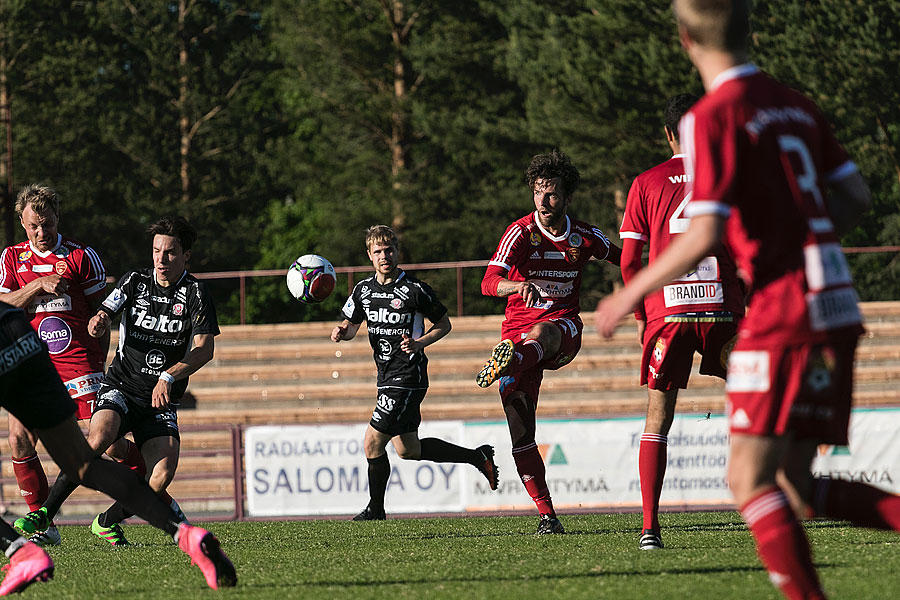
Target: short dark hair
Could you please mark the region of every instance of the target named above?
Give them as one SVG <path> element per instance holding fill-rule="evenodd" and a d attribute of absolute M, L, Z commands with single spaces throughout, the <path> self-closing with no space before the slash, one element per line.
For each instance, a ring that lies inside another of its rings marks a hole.
<path fill-rule="evenodd" d="M 680 142 L 679 130 L 678 129 L 679 123 L 684 114 L 700 99 L 696 96 L 689 93 L 684 93 L 673 96 L 667 100 L 664 111 L 664 123 L 666 128 L 673 133 L 676 142 Z"/>
<path fill-rule="evenodd" d="M 546 180 L 558 178 L 562 179 L 565 197 L 569 197 L 575 192 L 580 178 L 580 174 L 567 155 L 558 149 L 554 149 L 548 154 L 536 155 L 532 159 L 525 172 L 525 180 L 530 189 L 534 189 L 535 182 L 539 180 Z"/>
<path fill-rule="evenodd" d="M 182 250 L 186 252 L 191 249 L 197 237 L 197 233 L 195 229 L 184 217 L 178 216 L 164 216 L 148 227 L 147 231 L 153 238 L 157 235 L 171 236 L 177 238 Z"/>

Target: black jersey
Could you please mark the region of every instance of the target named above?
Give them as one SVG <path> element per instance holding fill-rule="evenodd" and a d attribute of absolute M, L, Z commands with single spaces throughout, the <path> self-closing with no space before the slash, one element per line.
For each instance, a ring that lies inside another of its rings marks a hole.
<path fill-rule="evenodd" d="M 422 350 L 410 355 L 400 349 L 403 334 L 415 339 L 423 336 L 425 316 L 434 324 L 446 315 L 447 309 L 436 297 L 434 291 L 425 283 L 401 270 L 397 278 L 391 283 L 384 285 L 378 283 L 374 275 L 357 283 L 342 310 L 343 316 L 353 324 L 359 324 L 366 320 L 370 344 L 373 349 L 378 372 L 377 386 L 384 387 L 424 388 L 428 386 L 427 369 L 427 358 Z"/>
<path fill-rule="evenodd" d="M 156 281 L 154 270 L 150 268 L 130 272 L 121 278 L 100 307 L 112 317 L 122 314 L 119 330 L 119 340 L 115 355 L 106 375 L 107 381 L 143 402 L 150 403 L 152 391 L 157 383 L 160 372 L 182 360 L 191 349 L 193 336 L 200 334 L 218 335 L 219 331 L 214 305 L 205 284 L 186 272 L 177 284 L 162 288 Z M 173 383 L 171 397 L 176 400 L 183 395 L 189 381 L 185 378 Z"/>

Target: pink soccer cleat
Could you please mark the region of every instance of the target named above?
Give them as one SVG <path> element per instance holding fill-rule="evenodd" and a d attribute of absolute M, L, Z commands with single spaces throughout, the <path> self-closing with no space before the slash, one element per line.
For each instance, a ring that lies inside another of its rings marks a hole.
<path fill-rule="evenodd" d="M 27 542 L 11 556 L 9 564 L 3 566 L 2 570 L 7 571 L 6 575 L 0 584 L 0 596 L 21 592 L 31 584 L 38 581 L 47 581 L 53 577 L 54 563 L 44 550 L 33 542 Z"/>
<path fill-rule="evenodd" d="M 181 550 L 190 556 L 192 564 L 196 564 L 203 574 L 209 587 L 216 590 L 220 586 L 231 587 L 236 585 L 237 581 L 236 572 L 232 563 L 221 549 L 218 539 L 210 532 L 202 528 L 190 525 L 185 522 L 179 525 L 180 532 L 178 544 Z"/>

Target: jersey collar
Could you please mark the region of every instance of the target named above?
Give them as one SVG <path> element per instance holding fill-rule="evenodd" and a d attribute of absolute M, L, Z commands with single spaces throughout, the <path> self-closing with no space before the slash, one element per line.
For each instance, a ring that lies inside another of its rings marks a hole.
<path fill-rule="evenodd" d="M 539 221 L 537 211 L 533 212 L 533 221 L 540 231 L 549 239 L 555 242 L 559 242 L 568 238 L 571 228 L 571 222 L 569 216 L 566 214 L 566 228 L 564 233 L 559 236 L 555 236 L 544 228 Z"/>
<path fill-rule="evenodd" d="M 28 241 L 29 247 L 34 254 L 42 258 L 43 258 L 53 253 L 61 246 L 62 242 L 62 236 L 58 233 L 57 237 L 57 241 L 55 245 L 50 249 L 48 251 L 42 252 L 39 251 L 32 245 L 30 240 Z"/>
<path fill-rule="evenodd" d="M 759 69 L 755 64 L 749 63 L 745 63 L 725 70 L 718 74 L 714 79 L 710 88 L 710 92 L 718 88 L 719 86 L 728 81 L 745 77 L 758 73 Z"/>

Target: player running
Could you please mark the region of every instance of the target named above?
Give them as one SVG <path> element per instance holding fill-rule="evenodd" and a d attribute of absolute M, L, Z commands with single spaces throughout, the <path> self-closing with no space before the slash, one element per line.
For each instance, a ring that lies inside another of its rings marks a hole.
<path fill-rule="evenodd" d="M 102 449 L 131 431 L 148 467 L 150 487 L 161 495 L 173 479 L 179 458 L 180 444 L 176 407 L 187 386 L 189 376 L 213 358 L 214 336 L 219 334 L 215 310 L 207 287 L 185 270 L 197 232 L 183 217 L 164 217 L 148 228 L 152 241 L 153 267 L 129 272 L 122 277 L 87 324 L 89 334 L 94 337 L 106 335 L 114 318 L 122 314 L 119 343 L 114 359 L 98 392 L 88 436 L 91 448 Z M 77 484 L 64 473 L 56 481 L 44 506 L 15 523 L 21 529 L 39 531 L 46 527 Z M 91 531 L 114 546 L 126 545 L 127 541 L 119 523 L 133 513 L 118 501 L 94 519 Z"/>
<path fill-rule="evenodd" d="M 696 267 L 658 291 L 647 296 L 635 309 L 639 339 L 642 344 L 641 385 L 648 385 L 648 404 L 646 421 L 639 448 L 639 469 L 643 514 L 643 525 L 638 547 L 643 550 L 661 549 L 663 545 L 658 515 L 660 498 L 667 461 L 667 437 L 673 421 L 678 390 L 686 388 L 691 371 L 694 351 L 701 353 L 700 373 L 725 378 L 728 354 L 736 339 L 737 321 L 743 314 L 743 292 L 733 259 L 720 243 Z M 620 236 L 622 240 L 622 275 L 626 285 L 642 267 L 641 255 L 645 244 L 649 244 L 649 261 L 651 265 L 675 237 L 686 230 L 689 220 L 682 214 L 690 199 L 681 152 L 678 125 L 682 115 L 699 99 L 691 94 L 681 94 L 669 99 L 664 110 L 664 132 L 674 157 L 640 174 L 634 181 L 628 195 Z"/>
<path fill-rule="evenodd" d="M 535 211 L 518 220 L 508 227 L 490 261 L 481 285 L 482 294 L 508 298 L 501 334 L 502 341 L 494 347 L 491 357 L 476 378 L 478 386 L 485 387 L 500 379 L 499 390 L 512 440 L 512 453 L 520 477 L 541 515 L 537 534 L 565 533 L 555 512 L 545 477 L 545 467 L 535 440 L 537 402 L 544 369 L 560 369 L 570 362 L 580 349 L 583 325 L 579 315 L 579 293 L 583 268 L 592 257 L 619 265 L 621 251 L 597 228 L 568 216 L 567 211 L 580 178 L 578 170 L 564 153 L 554 150 L 550 154 L 534 156 L 525 173 L 525 180 L 532 192 Z"/>
<path fill-rule="evenodd" d="M 14 207 L 27 236 L 26 240 L 5 249 L 0 257 L 0 301 L 25 309 L 32 326 L 47 345 L 51 360 L 77 406 L 76 418 L 83 421 L 90 418 L 102 377 L 110 337 L 93 338 L 87 334 L 87 323 L 106 294 L 106 273 L 99 256 L 93 249 L 58 233 L 60 199 L 53 189 L 33 183 L 21 189 Z M 9 414 L 9 437 L 14 473 L 21 493 L 31 511 L 37 511 L 48 498 L 48 481 L 35 449 L 35 436 L 14 416 Z M 128 440 L 124 438 L 109 448 L 106 452 L 143 475 L 145 468 L 139 450 Z M 57 527 L 51 522 L 47 529 L 33 534 L 29 539 L 40 545 L 57 545 L 62 541 Z"/>
<path fill-rule="evenodd" d="M 691 219 L 689 229 L 622 290 L 598 305 L 598 329 L 607 336 L 642 297 L 698 263 L 724 235 L 749 289 L 747 316 L 739 326 L 739 337 L 729 361 L 727 381 L 730 432 L 729 485 L 774 584 L 789 598 L 824 598 L 807 539 L 798 519 L 820 516 L 875 528 L 900 531 L 900 497 L 861 482 L 813 477 L 810 468 L 819 444 L 847 445 L 855 347 L 863 328 L 851 277 L 837 237 L 855 224 L 870 205 L 868 188 L 813 101 L 769 77 L 747 61 L 750 5 L 747 0 L 674 0 L 674 10 L 683 47 L 698 70 L 708 93 L 682 118 L 680 130 L 689 181 L 693 175 L 693 196 L 684 214 Z"/>
<path fill-rule="evenodd" d="M 200 569 L 210 587 L 235 586 L 237 579 L 235 569 L 213 534 L 201 528 L 192 526 L 181 518 L 155 494 L 141 478 L 124 466 L 99 458 L 96 451 L 89 446 L 72 416 L 78 409 L 62 383 L 41 341 L 26 319 L 22 310 L 0 301 L 0 404 L 37 435 L 53 459 L 72 480 L 105 493 L 122 502 L 150 523 L 168 533 Z M 0 520 L 0 548 L 9 559 L 5 576 L 0 584 L 0 596 L 21 592 L 33 583 L 50 579 L 54 573 L 54 563 L 42 548 L 18 535 L 5 521 Z"/>
<path fill-rule="evenodd" d="M 376 225 L 367 229 L 365 244 L 376 274 L 357 283 L 342 309 L 343 321 L 332 330 L 331 339 L 335 342 L 353 339 L 365 320 L 377 370 L 377 402 L 364 437 L 364 449 L 368 464 L 369 504 L 353 520 L 385 520 L 384 498 L 391 470 L 385 446 L 391 441 L 401 459 L 471 464 L 483 474 L 493 491 L 498 487 L 498 470 L 493 460 L 494 448 L 485 444 L 473 450 L 461 447 L 437 438 L 418 438 L 418 428 L 421 421 L 420 406 L 428 389 L 427 358 L 423 349 L 449 334 L 451 325 L 447 310 L 428 285 L 399 268 L 399 243 L 392 229 L 384 225 Z M 425 331 L 424 318 L 432 322 L 432 327 Z"/>

